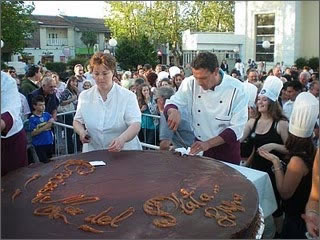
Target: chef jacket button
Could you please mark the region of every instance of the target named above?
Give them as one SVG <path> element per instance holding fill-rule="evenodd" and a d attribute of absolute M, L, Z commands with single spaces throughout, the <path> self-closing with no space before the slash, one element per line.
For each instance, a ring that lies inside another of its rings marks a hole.
<path fill-rule="evenodd" d="M 198 97 L 199 98 L 201 98 L 200 94 Z"/>
<path fill-rule="evenodd" d="M 220 102 L 221 103 L 222 103 L 221 99 Z"/>
<path fill-rule="evenodd" d="M 198 112 L 201 112 L 201 110 L 198 110 Z"/>
<path fill-rule="evenodd" d="M 200 126 L 199 122 L 197 125 L 198 126 Z"/>

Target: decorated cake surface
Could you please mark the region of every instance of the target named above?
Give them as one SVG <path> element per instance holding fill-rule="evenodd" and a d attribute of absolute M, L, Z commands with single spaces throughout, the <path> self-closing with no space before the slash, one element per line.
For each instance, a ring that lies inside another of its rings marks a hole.
<path fill-rule="evenodd" d="M 241 174 L 223 163 L 212 159 L 195 156 L 180 156 L 174 153 L 158 151 L 123 151 L 119 153 L 111 153 L 107 151 L 95 151 L 82 154 L 62 157 L 47 164 L 42 164 L 32 167 L 22 168 L 8 174 L 2 178 L 2 199 L 1 203 L 2 227 L 2 238 L 67 238 L 134 239 L 186 238 L 191 239 L 220 238 L 249 238 L 254 236 L 258 225 L 258 197 L 255 187 Z M 104 161 L 106 166 L 91 167 L 88 161 Z"/>

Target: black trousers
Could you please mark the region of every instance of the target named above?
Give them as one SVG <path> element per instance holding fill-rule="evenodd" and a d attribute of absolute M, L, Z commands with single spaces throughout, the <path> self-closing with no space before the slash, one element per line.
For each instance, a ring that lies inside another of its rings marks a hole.
<path fill-rule="evenodd" d="M 53 145 L 51 144 L 49 145 L 43 145 L 35 146 L 35 149 L 40 162 L 47 163 L 51 160 L 48 160 L 52 157 L 53 149 Z"/>

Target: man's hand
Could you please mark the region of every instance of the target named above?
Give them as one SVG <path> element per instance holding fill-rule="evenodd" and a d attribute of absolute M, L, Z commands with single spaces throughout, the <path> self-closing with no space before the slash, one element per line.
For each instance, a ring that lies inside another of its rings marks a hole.
<path fill-rule="evenodd" d="M 210 148 L 210 144 L 206 141 L 205 142 L 197 141 L 193 143 L 190 150 L 189 154 L 191 155 L 195 155 L 202 151 L 206 151 Z"/>
<path fill-rule="evenodd" d="M 177 130 L 181 120 L 181 116 L 179 111 L 176 109 L 172 108 L 168 110 L 168 121 L 167 119 L 168 126 L 171 130 L 175 131 Z"/>

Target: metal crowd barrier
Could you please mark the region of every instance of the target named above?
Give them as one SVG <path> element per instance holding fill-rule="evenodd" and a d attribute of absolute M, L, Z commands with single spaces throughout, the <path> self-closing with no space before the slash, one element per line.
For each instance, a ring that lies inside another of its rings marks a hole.
<path fill-rule="evenodd" d="M 71 111 L 69 112 L 61 113 L 57 113 L 58 121 L 53 122 L 55 138 L 55 155 L 58 156 L 62 155 L 69 154 L 68 149 L 67 129 L 69 129 L 73 131 L 73 136 L 72 140 L 74 148 L 74 153 L 78 153 L 81 149 L 78 149 L 78 140 L 79 136 L 75 133 L 72 125 L 65 124 L 65 118 L 67 114 L 75 114 L 75 111 Z M 143 149 L 150 149 L 159 150 L 160 148 L 159 146 L 143 142 L 141 142 Z M 143 116 L 155 118 L 160 120 L 160 116 L 156 115 L 144 114 L 142 114 Z M 157 129 L 155 129 L 155 141 L 156 143 L 157 135 Z M 144 136 L 146 136 L 146 129 L 144 129 Z"/>

